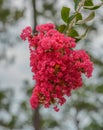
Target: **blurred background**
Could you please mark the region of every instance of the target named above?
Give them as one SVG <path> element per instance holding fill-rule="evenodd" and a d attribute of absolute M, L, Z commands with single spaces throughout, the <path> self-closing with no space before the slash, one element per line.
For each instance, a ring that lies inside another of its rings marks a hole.
<path fill-rule="evenodd" d="M 29 0 L 0 0 L 0 130 L 103 130 L 103 12 L 103 7 L 102 7 L 96 11 L 96 16 L 94 20 L 88 24 L 84 25 L 80 30 L 81 32 L 83 28 L 89 26 L 91 29 L 88 34 L 86 39 L 81 40 L 77 45 L 77 49 L 84 49 L 90 54 L 91 58 L 94 63 L 94 70 L 92 78 L 88 79 L 84 77 L 84 84 L 82 88 L 73 92 L 72 95 L 58 113 L 51 109 L 52 108 L 46 109 L 41 107 L 34 111 L 30 108 L 29 99 L 32 92 L 33 87 L 35 83 L 32 79 L 32 74 L 29 65 L 29 51 L 27 42 L 22 42 L 20 38 L 20 34 L 23 28 L 28 25 L 34 28 L 36 24 L 41 24 L 49 22 L 52 22 L 59 26 L 63 22 L 60 17 L 60 11 L 63 6 L 70 6 L 73 12 L 74 8 L 73 1 L 63 0 Z M 96 2 L 100 2 L 95 0 L 94 0 Z M 84 11 L 84 16 L 86 13 Z"/>

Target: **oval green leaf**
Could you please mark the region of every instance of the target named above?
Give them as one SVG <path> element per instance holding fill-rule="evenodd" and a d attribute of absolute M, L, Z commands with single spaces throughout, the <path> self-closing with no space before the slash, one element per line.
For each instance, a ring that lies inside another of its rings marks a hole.
<path fill-rule="evenodd" d="M 87 28 L 83 34 L 76 37 L 74 37 L 78 40 L 79 40 L 86 37 L 87 33 L 89 29 Z"/>
<path fill-rule="evenodd" d="M 68 36 L 75 38 L 77 36 L 79 36 L 78 32 L 73 28 L 70 30 L 69 31 Z"/>
<path fill-rule="evenodd" d="M 75 18 L 77 14 L 75 14 L 71 15 L 68 19 L 68 22 L 67 22 L 69 26 L 69 23 Z"/>
<path fill-rule="evenodd" d="M 63 21 L 67 23 L 69 16 L 70 10 L 71 9 L 67 7 L 63 7 L 61 11 L 61 16 L 63 20 Z"/>
<path fill-rule="evenodd" d="M 66 27 L 66 26 L 67 25 L 63 24 L 59 26 L 58 31 L 62 33 L 65 31 Z"/>
<path fill-rule="evenodd" d="M 84 4 L 84 6 L 93 6 L 94 5 L 92 1 L 93 0 L 86 0 Z"/>
<path fill-rule="evenodd" d="M 99 8 L 103 5 L 103 1 L 102 3 L 92 6 L 83 6 L 85 10 L 86 9 L 91 10 L 95 10 Z"/>
<path fill-rule="evenodd" d="M 83 20 L 81 20 L 76 23 L 78 25 L 83 24 L 92 20 L 95 16 L 95 12 L 91 12 L 88 17 Z"/>
<path fill-rule="evenodd" d="M 81 13 L 77 13 L 76 18 L 76 22 L 80 20 L 82 20 L 82 14 Z"/>
<path fill-rule="evenodd" d="M 81 0 L 76 0 L 74 1 L 75 3 L 75 11 L 77 9 L 78 5 L 79 4 Z"/>

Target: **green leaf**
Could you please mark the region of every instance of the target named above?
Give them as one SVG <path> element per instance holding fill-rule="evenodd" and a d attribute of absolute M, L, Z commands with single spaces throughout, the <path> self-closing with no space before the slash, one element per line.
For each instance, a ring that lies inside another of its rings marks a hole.
<path fill-rule="evenodd" d="M 69 16 L 70 10 L 71 9 L 67 7 L 63 7 L 61 11 L 61 16 L 63 20 L 63 21 L 67 23 Z"/>
<path fill-rule="evenodd" d="M 74 28 L 70 30 L 69 31 L 68 37 L 69 36 L 75 38 L 75 37 L 80 35 L 78 33 Z"/>
<path fill-rule="evenodd" d="M 81 20 L 76 23 L 77 25 L 82 24 L 83 24 L 90 21 L 91 20 L 95 17 L 95 12 L 91 12 L 88 17 L 83 20 Z"/>
<path fill-rule="evenodd" d="M 83 6 L 85 10 L 86 9 L 91 10 L 95 10 L 99 8 L 103 5 L 103 1 L 102 3 L 92 6 Z"/>
<path fill-rule="evenodd" d="M 74 37 L 78 40 L 77 41 L 85 37 L 86 37 L 87 33 L 89 29 L 87 28 L 83 34 L 76 37 Z"/>
<path fill-rule="evenodd" d="M 66 26 L 67 25 L 63 24 L 59 26 L 58 31 L 62 33 L 63 32 L 65 31 L 66 27 Z"/>
<path fill-rule="evenodd" d="M 84 4 L 84 6 L 93 6 L 94 5 L 92 1 L 93 0 L 86 0 Z"/>
<path fill-rule="evenodd" d="M 75 2 L 75 11 L 77 9 L 78 5 L 81 0 L 77 0 L 73 1 Z"/>
<path fill-rule="evenodd" d="M 77 13 L 76 16 L 76 21 L 82 20 L 82 16 L 81 13 Z"/>
<path fill-rule="evenodd" d="M 71 15 L 68 19 L 68 23 L 67 21 L 68 25 L 76 16 L 76 14 Z"/>

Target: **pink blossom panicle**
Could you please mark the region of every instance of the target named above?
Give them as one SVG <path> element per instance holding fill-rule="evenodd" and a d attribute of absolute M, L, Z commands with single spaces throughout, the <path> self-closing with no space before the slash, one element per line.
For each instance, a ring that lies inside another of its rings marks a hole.
<path fill-rule="evenodd" d="M 36 27 L 37 34 L 33 36 L 32 36 L 30 27 L 25 28 L 21 34 L 21 37 L 24 41 L 27 37 L 28 38 L 30 50 L 30 62 L 31 70 L 33 73 L 33 80 L 36 80 L 36 84 L 33 91 L 30 101 L 32 108 L 37 108 L 39 104 L 43 104 L 45 108 L 47 108 L 51 106 L 53 106 L 54 110 L 58 112 L 59 110 L 58 106 L 59 106 L 63 105 L 66 101 L 66 96 L 70 96 L 71 95 L 71 91 L 78 88 L 82 86 L 82 73 L 84 73 L 88 78 L 91 77 L 93 69 L 93 64 L 90 60 L 90 58 L 88 54 L 83 50 L 74 50 L 72 49 L 76 47 L 76 44 L 75 39 L 66 36 L 55 29 L 55 25 L 51 23 L 46 24 L 40 25 Z"/>

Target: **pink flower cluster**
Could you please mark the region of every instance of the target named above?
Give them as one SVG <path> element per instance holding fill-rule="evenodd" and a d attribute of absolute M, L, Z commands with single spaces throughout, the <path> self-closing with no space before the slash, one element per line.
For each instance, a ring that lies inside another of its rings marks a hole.
<path fill-rule="evenodd" d="M 37 33 L 33 35 L 31 33 L 31 29 L 30 27 L 26 27 L 21 34 L 21 37 L 24 41 L 27 37 L 28 38 L 30 50 L 30 65 L 32 68 L 32 72 L 34 73 L 33 78 L 36 82 L 30 101 L 32 108 L 37 108 L 39 104 L 43 104 L 46 108 L 50 107 L 50 105 L 52 105 L 56 112 L 57 111 L 59 110 L 58 106 L 63 105 L 66 101 L 66 96 L 70 97 L 72 89 L 76 89 L 82 86 L 82 73 L 86 74 L 87 77 L 91 77 L 93 69 L 93 64 L 90 60 L 90 58 L 87 53 L 83 50 L 74 50 L 72 49 L 76 47 L 75 39 L 66 36 L 57 31 L 54 24 L 49 23 L 47 24 L 41 25 L 36 27 L 36 29 Z"/>

